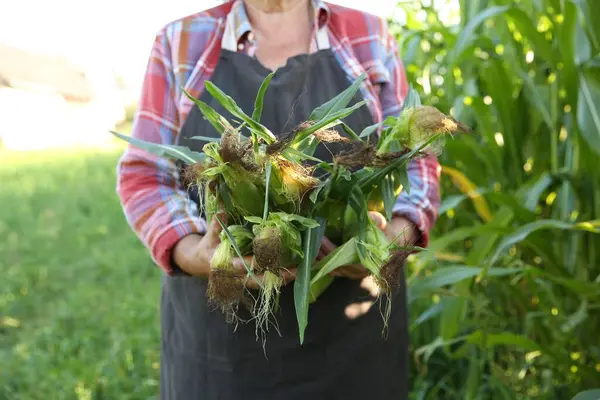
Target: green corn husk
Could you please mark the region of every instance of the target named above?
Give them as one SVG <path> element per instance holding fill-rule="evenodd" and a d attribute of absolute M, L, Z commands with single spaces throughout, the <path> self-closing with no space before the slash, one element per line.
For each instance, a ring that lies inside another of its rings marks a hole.
<path fill-rule="evenodd" d="M 257 308 L 254 314 L 257 321 L 257 330 L 268 331 L 269 317 L 278 305 L 278 298 L 283 281 L 281 272 L 293 265 L 297 265 L 303 256 L 301 230 L 318 226 L 316 221 L 296 215 L 282 212 L 271 212 L 266 219 L 254 217 L 245 217 L 248 221 L 254 224 L 252 228 L 254 236 L 252 243 L 252 247 L 254 258 L 253 269 L 255 273 L 264 274 L 263 283 Z"/>
<path fill-rule="evenodd" d="M 236 154 L 241 158 L 235 159 L 231 143 L 224 147 L 218 143 L 214 142 L 204 145 L 204 153 L 211 158 L 206 167 L 200 170 L 198 180 L 207 182 L 208 185 L 216 185 L 217 196 L 222 202 L 229 216 L 235 221 L 242 221 L 245 215 L 261 215 L 265 197 L 264 184 L 258 164 L 253 166 L 254 170 L 245 169 L 252 163 L 247 150 L 242 154 Z M 222 151 L 225 147 L 228 151 Z M 226 163 L 225 159 L 231 160 Z"/>
<path fill-rule="evenodd" d="M 402 147 L 411 150 L 421 147 L 432 137 L 439 134 L 443 134 L 438 139 L 421 151 L 428 155 L 441 155 L 445 144 L 446 136 L 461 132 L 470 133 L 470 128 L 453 118 L 446 115 L 434 107 L 421 105 L 404 109 L 398 117 L 390 117 L 387 122 L 392 128 L 392 132 L 390 136 L 390 140 L 398 140 Z M 389 151 L 386 145 L 380 150 L 385 151 Z"/>

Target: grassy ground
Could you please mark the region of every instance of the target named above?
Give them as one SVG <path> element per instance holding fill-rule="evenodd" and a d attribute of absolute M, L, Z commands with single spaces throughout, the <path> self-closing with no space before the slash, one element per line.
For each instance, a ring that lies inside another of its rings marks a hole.
<path fill-rule="evenodd" d="M 158 325 L 159 273 L 125 222 L 115 192 L 115 167 L 121 149 L 26 153 L 0 153 L 0 270 L 3 276 L 0 288 L 0 399 L 46 400 L 55 399 L 147 399 L 155 397 L 158 387 L 159 336 Z"/>

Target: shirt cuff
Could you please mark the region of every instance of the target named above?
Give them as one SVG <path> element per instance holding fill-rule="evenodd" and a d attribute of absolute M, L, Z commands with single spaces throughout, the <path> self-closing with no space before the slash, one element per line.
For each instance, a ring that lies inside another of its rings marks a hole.
<path fill-rule="evenodd" d="M 205 234 L 207 230 L 206 222 L 202 219 L 184 219 L 173 222 L 165 227 L 158 235 L 151 247 L 152 251 L 152 257 L 155 263 L 168 275 L 180 275 L 185 273 L 173 262 L 173 249 L 177 242 L 187 235 L 194 234 Z"/>

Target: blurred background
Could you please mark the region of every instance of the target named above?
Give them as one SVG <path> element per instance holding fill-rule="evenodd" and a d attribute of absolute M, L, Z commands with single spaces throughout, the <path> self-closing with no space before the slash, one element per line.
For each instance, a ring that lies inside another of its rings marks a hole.
<path fill-rule="evenodd" d="M 443 201 L 429 251 L 412 258 L 407 268 L 411 321 L 411 367 L 412 399 L 561 399 L 598 400 L 600 383 L 600 83 L 600 25 L 593 21 L 595 0 L 473 0 L 453 1 L 337 0 L 331 2 L 357 8 L 388 18 L 396 35 L 411 84 L 421 93 L 423 103 L 433 105 L 473 126 L 476 133 L 451 140 L 441 160 Z M 113 141 L 108 128 L 128 133 L 154 34 L 168 21 L 215 5 L 218 1 L 108 1 L 102 2 L 22 0 L 0 8 L 0 270 L 0 399 L 152 399 L 157 395 L 159 348 L 158 315 L 160 273 L 126 224 L 115 193 L 115 168 L 124 144 Z"/>

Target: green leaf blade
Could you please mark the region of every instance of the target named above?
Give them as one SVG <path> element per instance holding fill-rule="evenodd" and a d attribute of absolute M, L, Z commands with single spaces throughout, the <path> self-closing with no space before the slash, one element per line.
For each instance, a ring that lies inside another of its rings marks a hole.
<path fill-rule="evenodd" d="M 167 145 L 145 141 L 140 139 L 118 133 L 114 131 L 110 131 L 110 133 L 134 146 L 157 156 L 180 160 L 188 164 L 193 164 L 203 162 L 205 157 L 202 153 L 195 152 L 184 146 L 172 145 Z"/>
<path fill-rule="evenodd" d="M 336 96 L 327 102 L 313 110 L 309 118 L 312 121 L 321 121 L 329 116 L 338 112 L 346 107 L 359 89 L 362 83 L 367 77 L 366 73 L 363 73 L 346 89 Z"/>
<path fill-rule="evenodd" d="M 319 227 L 305 229 L 303 237 L 303 249 L 304 257 L 298 267 L 297 274 L 294 284 L 294 300 L 298 325 L 299 331 L 299 336 L 300 344 L 304 344 L 305 332 L 308 322 L 308 312 L 310 301 L 310 281 L 312 265 L 318 253 L 324 235 L 326 224 L 325 220 L 319 218 Z"/>
<path fill-rule="evenodd" d="M 254 110 L 252 115 L 252 119 L 258 123 L 260 123 L 263 108 L 264 96 L 268 88 L 273 77 L 274 77 L 275 71 L 273 71 L 264 79 L 259 89 L 255 102 Z"/>

